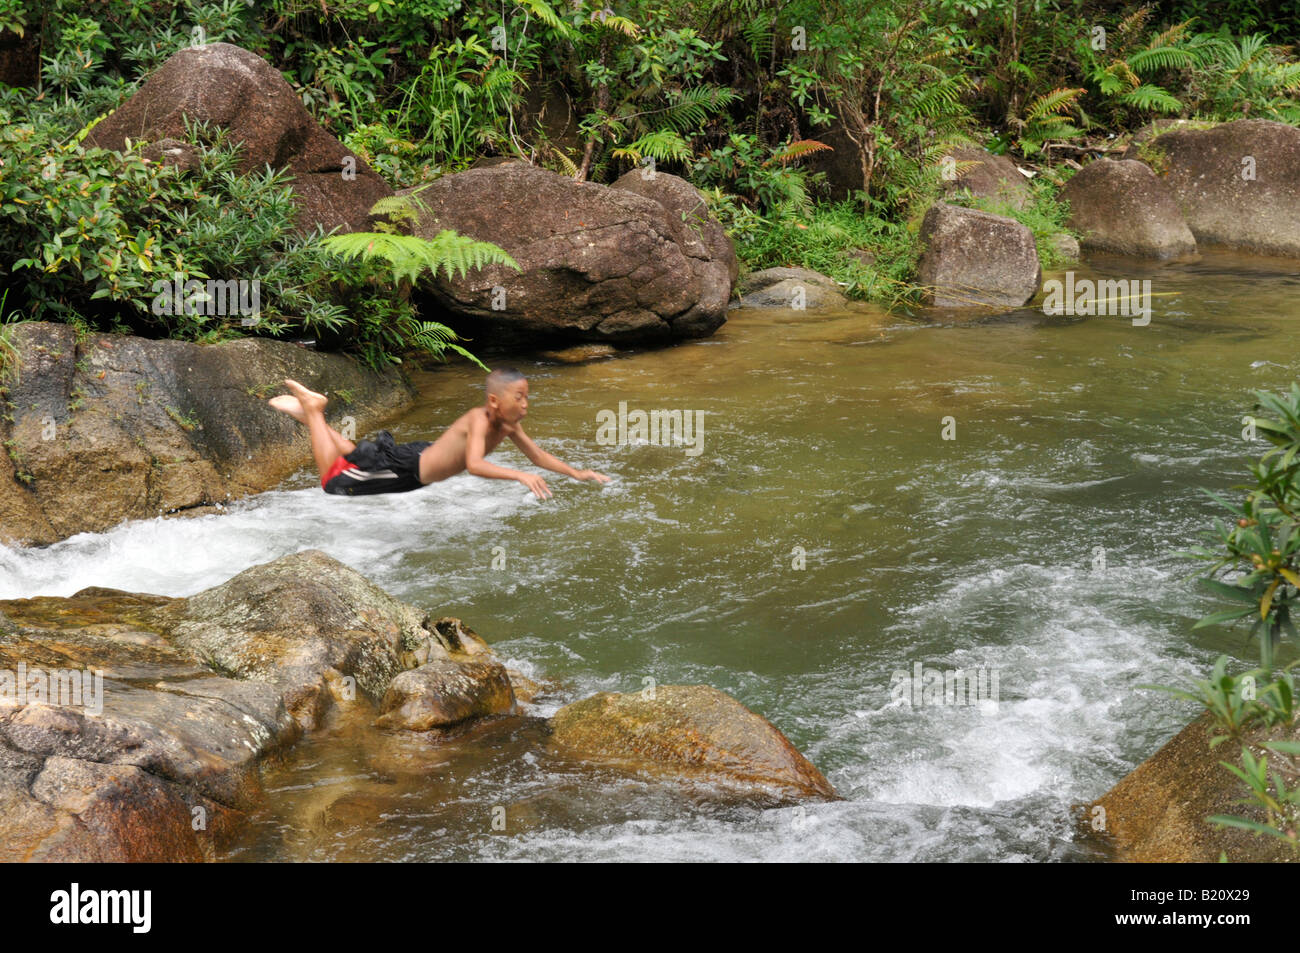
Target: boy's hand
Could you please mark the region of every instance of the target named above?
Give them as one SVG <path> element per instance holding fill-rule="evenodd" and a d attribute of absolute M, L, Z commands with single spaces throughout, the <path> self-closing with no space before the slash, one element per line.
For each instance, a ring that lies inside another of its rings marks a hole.
<path fill-rule="evenodd" d="M 541 477 L 534 474 L 524 473 L 517 479 L 536 495 L 538 499 L 545 499 L 553 496 L 546 483 Z"/>
<path fill-rule="evenodd" d="M 589 469 L 575 472 L 574 478 L 582 481 L 593 480 L 602 483 L 610 482 L 610 477 L 592 470 Z"/>

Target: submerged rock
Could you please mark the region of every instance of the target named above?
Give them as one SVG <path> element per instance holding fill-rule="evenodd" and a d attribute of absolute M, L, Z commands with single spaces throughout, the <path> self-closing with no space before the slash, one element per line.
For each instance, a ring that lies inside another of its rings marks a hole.
<path fill-rule="evenodd" d="M 1261 120 L 1240 120 L 1205 129 L 1179 128 L 1157 136 L 1150 145 L 1159 165 L 1166 167 L 1165 179 L 1196 241 L 1263 254 L 1300 258 L 1300 129 L 1283 123 Z"/>
<path fill-rule="evenodd" d="M 837 282 L 828 276 L 808 269 L 777 267 L 749 273 L 742 278 L 737 285 L 740 307 L 817 309 L 827 307 L 843 307 L 848 301 Z"/>
<path fill-rule="evenodd" d="M 71 325 L 33 322 L 16 325 L 10 333 L 18 360 L 0 386 L 0 472 L 0 545 L 48 544 L 81 532 L 103 532 L 120 522 L 208 506 L 270 488 L 312 458 L 305 428 L 268 406 L 265 398 L 283 391 L 282 380 L 289 376 L 336 396 L 328 410 L 333 424 L 350 415 L 359 433 L 410 405 L 413 393 L 397 374 L 375 374 L 342 355 L 318 353 L 284 342 L 258 338 L 208 345 L 116 335 L 93 335 L 80 341 Z"/>
<path fill-rule="evenodd" d="M 439 659 L 398 675 L 390 684 L 381 705 L 381 717 L 375 722 L 378 727 L 423 731 L 459 723 L 470 718 L 513 713 L 516 707 L 510 678 L 504 666 L 493 659 Z"/>
<path fill-rule="evenodd" d="M 658 686 L 653 690 L 627 694 L 602 693 L 561 708 L 551 720 L 552 740 L 559 750 L 582 757 L 654 769 L 687 777 L 720 779 L 759 792 L 771 792 L 786 800 L 835 800 L 838 796 L 828 781 L 772 724 L 720 690 L 704 685 Z"/>
<path fill-rule="evenodd" d="M 125 140 L 184 140 L 187 123 L 205 122 L 228 132 L 231 143 L 243 143 L 238 166 L 240 173 L 287 168 L 293 175 L 291 186 L 299 208 L 298 227 L 305 231 L 319 225 L 327 232 L 338 225 L 349 231 L 364 228 L 373 204 L 393 192 L 384 180 L 312 118 L 291 86 L 274 66 L 258 55 L 226 42 L 182 49 L 163 63 L 130 99 L 90 130 L 88 144 L 116 150 L 124 149 Z M 174 153 L 164 148 L 152 157 L 184 168 L 193 161 L 188 149 Z"/>
<path fill-rule="evenodd" d="M 1080 234 L 1080 244 L 1087 249 L 1126 255 L 1165 259 L 1195 254 L 1196 242 L 1167 184 L 1155 175 L 1150 168 L 1139 161 L 1100 159 L 1088 164 L 1067 183 L 1059 197 L 1070 205 L 1069 227 Z"/>
<path fill-rule="evenodd" d="M 690 202 L 689 184 L 673 185 L 672 176 L 659 172 L 654 183 L 613 187 L 577 181 L 522 162 L 511 162 L 443 176 L 419 193 L 418 200 L 425 208 L 413 233 L 431 239 L 446 228 L 503 247 L 523 271 L 496 264 L 449 279 L 443 274 L 424 278 L 422 287 L 453 314 L 479 321 L 493 329 L 541 336 L 625 343 L 654 343 L 678 338 L 707 336 L 724 322 L 736 255 L 721 228 Z"/>
<path fill-rule="evenodd" d="M 586 344 L 555 350 L 544 350 L 537 352 L 540 358 L 566 364 L 581 364 L 611 358 L 618 354 L 618 350 L 611 345 L 597 344 Z"/>
<path fill-rule="evenodd" d="M 1078 261 L 1081 251 L 1079 243 L 1071 234 L 1061 232 L 1053 235 L 1048 239 L 1052 248 L 1059 257 L 1071 261 Z"/>
<path fill-rule="evenodd" d="M 1009 308 L 1019 307 L 1031 300 L 1038 291 L 1041 273 L 1034 236 L 1028 228 L 1013 219 L 939 202 L 928 210 L 922 223 L 920 237 L 927 247 L 918 264 L 917 282 L 925 288 L 924 303 L 945 307 L 966 307 L 986 305 Z"/>

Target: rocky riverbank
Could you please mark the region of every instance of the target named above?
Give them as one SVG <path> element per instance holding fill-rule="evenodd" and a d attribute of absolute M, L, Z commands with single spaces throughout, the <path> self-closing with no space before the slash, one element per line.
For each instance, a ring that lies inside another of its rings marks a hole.
<path fill-rule="evenodd" d="M 299 379 L 332 395 L 331 422 L 362 434 L 411 405 L 414 393 L 397 373 L 375 374 L 342 355 L 320 353 L 282 341 L 251 339 L 208 345 L 116 335 L 79 336 L 70 325 L 33 322 L 16 325 L 10 335 L 16 354 L 0 384 L 0 516 L 0 545 L 48 544 L 81 532 L 101 532 L 124 520 L 195 511 L 271 488 L 311 459 L 307 433 L 293 421 L 266 406 L 266 398 L 281 391 L 284 377 Z"/>
<path fill-rule="evenodd" d="M 434 749 L 446 733 L 482 719 L 540 719 L 520 706 L 539 686 L 505 667 L 485 642 L 458 620 L 437 617 L 397 600 L 322 552 L 306 551 L 244 571 L 222 585 L 183 599 L 91 588 L 69 597 L 0 601 L 0 856 L 7 860 L 74 861 L 191 861 L 216 859 L 263 799 L 259 770 L 269 756 L 284 755 L 335 711 L 349 717 L 371 711 L 377 750 L 386 750 L 382 735 L 399 731 Z M 561 709 L 539 735 L 539 743 L 557 755 L 674 783 L 719 783 L 732 795 L 764 805 L 835 799 L 834 789 L 776 728 L 723 693 L 705 686 L 659 686 L 653 691 L 621 696 L 606 693 Z"/>

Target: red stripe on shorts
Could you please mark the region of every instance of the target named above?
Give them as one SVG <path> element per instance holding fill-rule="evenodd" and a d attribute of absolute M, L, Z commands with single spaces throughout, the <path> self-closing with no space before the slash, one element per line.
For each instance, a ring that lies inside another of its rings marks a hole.
<path fill-rule="evenodd" d="M 352 464 L 341 454 L 335 461 L 329 470 L 322 476 L 321 481 L 322 488 L 324 488 L 328 482 Z"/>

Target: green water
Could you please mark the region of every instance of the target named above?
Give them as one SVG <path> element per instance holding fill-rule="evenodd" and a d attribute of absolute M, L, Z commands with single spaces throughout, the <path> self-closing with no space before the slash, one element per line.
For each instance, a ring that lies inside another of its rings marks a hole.
<path fill-rule="evenodd" d="M 229 859 L 601 859 L 1102 860 L 1105 849 L 1080 835 L 1072 807 L 1099 796 L 1189 720 L 1191 708 L 1137 686 L 1186 679 L 1223 651 L 1251 657 L 1239 631 L 1189 629 L 1212 604 L 1182 578 L 1195 567 L 1175 557 L 1216 510 L 1197 490 L 1239 483 L 1252 448 L 1240 435 L 1252 388 L 1281 388 L 1297 377 L 1295 265 L 1217 254 L 1190 265 L 1098 264 L 1077 274 L 1152 279 L 1154 315 L 1146 328 L 1121 317 L 1049 318 L 1032 309 L 988 319 L 912 319 L 875 312 L 737 311 L 713 338 L 577 366 L 488 352 L 491 363 L 516 363 L 531 379 L 530 434 L 562 459 L 615 477 L 605 488 L 554 478 L 551 501 L 530 501 L 521 485 L 464 476 L 406 496 L 347 501 L 322 495 L 307 475 L 218 517 L 141 524 L 29 558 L 30 587 L 98 584 L 171 593 L 192 592 L 286 552 L 318 546 L 405 599 L 465 619 L 515 666 L 554 684 L 528 713 L 538 717 L 595 690 L 639 690 L 647 683 L 712 683 L 772 720 L 827 776 L 846 800 L 800 809 L 745 805 L 722 793 L 563 763 L 548 752 L 536 718 L 503 720 L 446 740 L 378 733 L 364 709 L 345 714 L 266 773 L 267 803 Z M 891 674 L 919 663 L 940 669 L 988 666 L 1000 675 L 997 712 L 966 706 L 890 707 Z M 597 412 L 628 408 L 704 411 L 703 447 L 598 444 Z M 393 430 L 400 439 L 428 438 L 480 399 L 480 373 L 454 365 L 418 375 L 419 403 Z M 512 447 L 496 462 L 528 467 Z M 942 440 L 943 418 L 952 417 L 956 439 Z"/>

